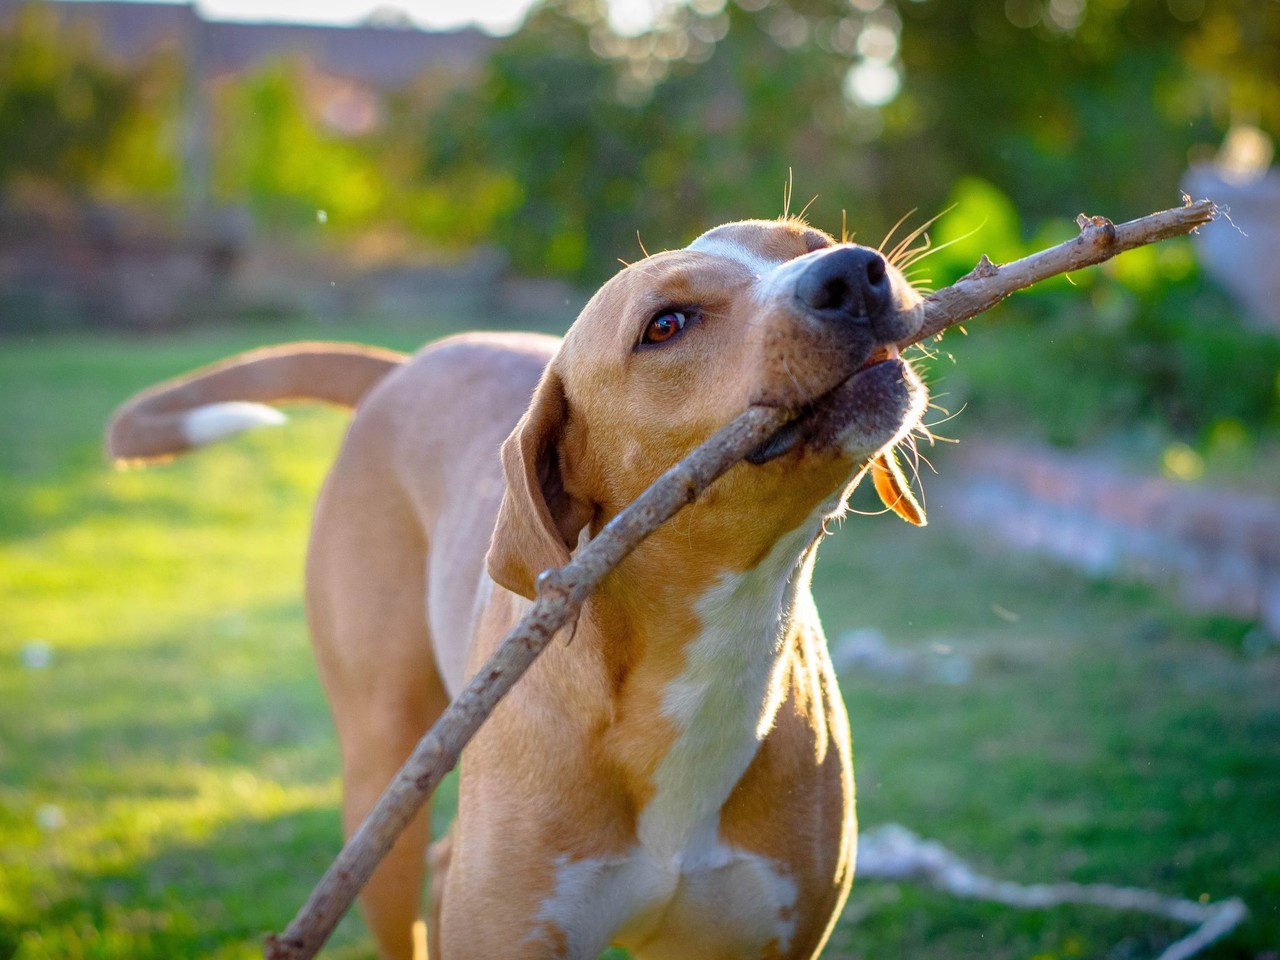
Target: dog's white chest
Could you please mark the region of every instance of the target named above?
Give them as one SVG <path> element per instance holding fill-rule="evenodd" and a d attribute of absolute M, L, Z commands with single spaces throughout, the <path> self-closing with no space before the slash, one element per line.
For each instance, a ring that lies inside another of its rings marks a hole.
<path fill-rule="evenodd" d="M 811 535 L 804 529 L 783 537 L 758 566 L 742 573 L 726 575 L 694 604 L 702 629 L 687 650 L 683 671 L 665 687 L 661 714 L 677 729 L 677 738 L 654 772 L 654 795 L 641 814 L 638 825 L 639 845 L 660 859 L 691 855 L 715 845 L 720 810 L 750 764 L 779 707 L 770 692 L 775 686 L 773 673 L 780 668 L 780 648 L 795 589 L 792 578 L 800 554 Z"/>
<path fill-rule="evenodd" d="M 784 537 L 755 569 L 725 577 L 695 604 L 703 629 L 688 650 L 684 669 L 664 690 L 662 713 L 677 730 L 676 739 L 655 770 L 653 795 L 638 818 L 636 846 L 616 857 L 577 859 L 565 857 L 557 863 L 555 890 L 542 904 L 532 936 L 554 942 L 553 930 L 566 937 L 566 956 L 591 958 L 611 942 L 620 942 L 645 959 L 724 952 L 726 941 L 738 944 L 743 955 L 757 955 L 771 942 L 784 952 L 794 932 L 797 886 L 781 865 L 761 855 L 726 844 L 719 836 L 720 811 L 750 764 L 780 705 L 771 694 L 795 587 L 791 575 L 813 532 L 807 526 Z"/>

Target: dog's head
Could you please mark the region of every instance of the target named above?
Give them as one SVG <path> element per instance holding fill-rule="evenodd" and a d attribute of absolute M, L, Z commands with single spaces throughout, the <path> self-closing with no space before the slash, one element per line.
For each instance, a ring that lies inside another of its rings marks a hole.
<path fill-rule="evenodd" d="M 593 534 L 664 472 L 752 403 L 783 407 L 797 416 L 691 506 L 716 515 L 704 527 L 748 557 L 758 554 L 826 503 L 835 513 L 870 462 L 910 432 L 924 408 L 925 389 L 895 347 L 920 329 L 922 300 L 900 274 L 872 249 L 844 243 L 796 221 L 749 221 L 716 227 L 682 250 L 661 253 L 629 266 L 604 285 L 584 308 L 543 377 L 528 410 L 502 449 L 507 488 L 488 562 L 495 581 L 529 597 L 540 570 L 565 564 L 584 527 Z M 877 486 L 887 461 L 878 459 Z"/>

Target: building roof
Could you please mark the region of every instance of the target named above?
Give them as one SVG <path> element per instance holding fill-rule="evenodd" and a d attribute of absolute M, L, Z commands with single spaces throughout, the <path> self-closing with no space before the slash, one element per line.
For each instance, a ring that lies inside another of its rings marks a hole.
<path fill-rule="evenodd" d="M 450 32 L 429 32 L 410 27 L 375 25 L 342 27 L 273 23 L 243 23 L 204 20 L 192 6 L 182 3 L 116 2 L 110 0 L 41 3 L 67 25 L 87 24 L 97 33 L 107 54 L 126 60 L 138 59 L 163 43 L 198 44 L 201 72 L 208 76 L 245 71 L 276 57 L 302 55 L 326 72 L 357 79 L 382 88 L 402 86 L 429 68 L 463 72 L 480 64 L 496 40 L 474 27 Z M 23 0 L 0 0 L 0 23 L 27 4 Z"/>

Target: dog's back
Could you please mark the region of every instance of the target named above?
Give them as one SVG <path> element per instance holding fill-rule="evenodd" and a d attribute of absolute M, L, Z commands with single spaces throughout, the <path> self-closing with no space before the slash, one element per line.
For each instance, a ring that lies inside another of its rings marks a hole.
<path fill-rule="evenodd" d="M 533 334 L 467 334 L 431 344 L 376 385 L 361 402 L 317 504 L 308 570 L 308 590 L 313 606 L 327 607 L 312 623 L 333 624 L 333 595 L 340 594 L 366 611 L 359 615 L 380 621 L 386 613 L 375 605 L 394 581 L 413 593 L 415 617 L 422 618 L 423 595 L 441 673 L 450 695 L 461 689 L 468 640 L 472 634 L 476 595 L 503 487 L 499 448 L 520 418 L 558 340 Z M 422 573 L 410 580 L 401 570 L 384 570 L 371 583 L 353 584 L 351 557 L 370 558 L 386 550 L 389 542 L 407 542 Z M 330 577 L 327 565 L 331 556 L 337 568 Z M 360 547 L 345 542 L 349 537 L 361 540 Z"/>

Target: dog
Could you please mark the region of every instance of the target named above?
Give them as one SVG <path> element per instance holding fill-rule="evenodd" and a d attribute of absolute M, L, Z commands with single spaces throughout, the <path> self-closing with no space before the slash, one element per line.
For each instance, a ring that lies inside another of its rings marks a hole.
<path fill-rule="evenodd" d="M 413 356 L 346 344 L 297 344 L 252 352 L 143 392 L 122 406 L 108 428 L 108 453 L 119 461 L 158 460 L 282 418 L 270 404 L 314 398 L 355 408 L 354 419 L 317 503 L 307 565 L 307 617 L 341 747 L 344 830 L 353 832 L 418 740 L 529 607 L 539 572 L 559 566 L 660 475 L 750 404 L 779 405 L 797 416 L 624 559 L 587 601 L 571 641 L 553 643 L 487 721 L 461 758 L 457 819 L 429 854 L 425 813 L 405 832 L 362 894 L 362 908 L 384 958 L 406 958 L 424 949 L 419 907 L 426 860 L 431 865 L 426 928 L 434 958 L 591 958 L 615 944 L 642 958 L 808 958 L 819 954 L 847 897 L 854 869 L 856 831 L 848 723 L 808 584 L 819 541 L 868 471 L 888 505 L 913 523 L 924 519 L 892 455 L 923 415 L 926 389 L 897 348 L 921 328 L 923 300 L 880 254 L 786 219 L 732 223 L 626 267 L 598 290 L 561 340 L 534 334 L 463 334 L 429 345 Z"/>

